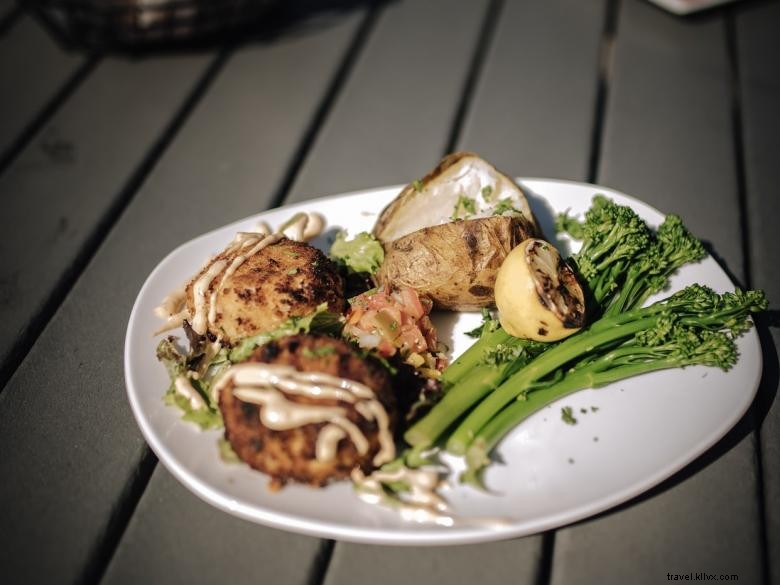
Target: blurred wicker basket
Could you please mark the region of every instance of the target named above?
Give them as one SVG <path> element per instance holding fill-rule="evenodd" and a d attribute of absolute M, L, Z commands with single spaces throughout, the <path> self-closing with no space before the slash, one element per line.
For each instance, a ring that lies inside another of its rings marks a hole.
<path fill-rule="evenodd" d="M 28 0 L 23 4 L 32 9 L 67 45 L 90 47 L 141 47 L 200 42 L 244 30 L 254 25 L 274 1 L 270 0 Z"/>

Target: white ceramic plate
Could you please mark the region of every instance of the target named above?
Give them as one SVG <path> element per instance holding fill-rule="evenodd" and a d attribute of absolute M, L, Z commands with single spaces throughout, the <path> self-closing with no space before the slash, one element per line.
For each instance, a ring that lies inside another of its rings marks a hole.
<path fill-rule="evenodd" d="M 222 249 L 238 231 L 250 230 L 262 219 L 276 226 L 297 210 L 319 211 L 329 220 L 329 227 L 345 227 L 351 234 L 370 229 L 378 212 L 400 189 L 393 187 L 321 199 L 270 211 L 213 231 L 181 246 L 166 257 L 148 277 L 133 307 L 126 334 L 125 371 L 129 400 L 142 433 L 163 464 L 187 487 L 206 501 L 230 513 L 273 527 L 334 539 L 401 545 L 437 545 L 476 542 L 520 536 L 570 523 L 624 502 L 667 478 L 709 448 L 733 426 L 752 402 L 762 370 L 760 344 L 753 330 L 739 340 L 740 361 L 728 374 L 713 368 L 696 367 L 644 375 L 597 390 L 585 390 L 548 407 L 517 427 L 497 449 L 503 463 L 489 467 L 485 478 L 490 494 L 456 484 L 444 493 L 462 522 L 452 527 L 404 522 L 391 510 L 360 502 L 347 481 L 320 490 L 292 485 L 275 494 L 266 490 L 267 477 L 245 466 L 224 464 L 217 455 L 218 431 L 204 432 L 180 419 L 179 410 L 163 405 L 162 396 L 169 383 L 163 366 L 156 361 L 154 331 L 160 326 L 152 310 L 168 293 L 193 275 L 209 255 Z M 585 211 L 597 191 L 631 206 L 653 226 L 663 220 L 662 214 L 639 201 L 609 189 L 571 182 L 530 179 L 520 181 L 532 193 L 531 204 L 548 236 L 554 233 L 552 223 L 555 213 L 568 209 L 577 214 Z M 673 291 L 696 281 L 720 291 L 733 290 L 732 283 L 715 261 L 710 259 L 684 268 L 673 280 Z M 462 334 L 481 322 L 477 314 L 440 314 L 434 315 L 440 336 L 458 355 L 472 342 Z M 571 406 L 579 423 L 571 426 L 561 420 L 561 406 Z M 479 518 L 503 518 L 504 524 L 481 522 Z M 456 472 L 460 462 L 448 460 Z M 564 254 L 569 243 L 558 242 Z"/>

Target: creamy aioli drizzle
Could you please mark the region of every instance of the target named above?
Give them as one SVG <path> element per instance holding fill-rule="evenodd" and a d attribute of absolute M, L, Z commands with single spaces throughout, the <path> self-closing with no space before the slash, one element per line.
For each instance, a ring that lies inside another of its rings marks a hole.
<path fill-rule="evenodd" d="M 357 488 L 358 497 L 368 503 L 385 505 L 397 510 L 403 519 L 423 523 L 433 523 L 444 526 L 453 526 L 456 522 L 455 518 L 447 513 L 449 509 L 448 504 L 436 491 L 442 484 L 438 470 L 426 468 L 414 469 L 402 466 L 392 471 L 377 470 L 367 476 L 358 468 L 353 469 L 351 477 Z M 383 483 L 403 482 L 410 490 L 404 493 L 404 497 L 393 498 L 384 490 Z"/>
<path fill-rule="evenodd" d="M 227 283 L 229 279 L 246 260 L 267 246 L 276 243 L 284 237 L 301 242 L 307 241 L 321 234 L 326 222 L 320 214 L 308 212 L 299 212 L 283 223 L 273 232 L 268 224 L 262 221 L 257 224 L 254 232 L 238 232 L 225 254 L 233 259 L 229 261 L 225 259 L 217 260 L 210 258 L 205 265 L 206 270 L 193 284 L 193 301 L 195 314 L 191 315 L 186 306 L 186 287 L 180 287 L 166 297 L 154 311 L 158 318 L 165 320 L 165 325 L 153 334 L 156 335 L 181 326 L 185 319 L 190 319 L 193 330 L 200 335 L 205 335 L 209 325 L 214 325 L 216 320 L 216 302 L 218 293 Z M 212 284 L 221 273 L 220 284 L 207 296 Z M 241 251 L 250 246 L 253 248 L 246 252 Z"/>
<path fill-rule="evenodd" d="M 183 286 L 170 293 L 159 306 L 154 309 L 155 316 L 166 321 L 163 327 L 156 331 L 153 335 L 158 335 L 164 332 L 180 327 L 188 314 L 186 306 L 186 292 Z"/>
<path fill-rule="evenodd" d="M 335 457 L 338 441 L 345 436 L 349 437 L 359 454 L 364 455 L 369 449 L 369 441 L 361 430 L 347 418 L 347 412 L 344 407 L 297 403 L 288 399 L 287 395 L 295 395 L 336 400 L 353 404 L 358 413 L 368 420 L 376 420 L 380 448 L 371 462 L 377 467 L 395 458 L 395 448 L 386 410 L 369 387 L 361 383 L 318 372 L 300 372 L 289 366 L 251 362 L 246 362 L 229 367 L 214 385 L 214 394 L 218 397 L 220 392 L 230 383 L 234 384 L 233 395 L 240 400 L 261 405 L 260 418 L 264 425 L 273 430 L 284 430 L 301 427 L 307 424 L 328 423 L 319 433 L 316 450 L 317 460 L 325 462 Z M 343 434 L 339 437 L 330 427 L 335 427 Z"/>
<path fill-rule="evenodd" d="M 358 497 L 365 502 L 390 508 L 398 512 L 404 520 L 420 523 L 431 523 L 447 527 L 468 525 L 498 529 L 511 525 L 507 518 L 493 517 L 458 517 L 450 513 L 450 506 L 437 492 L 449 485 L 441 477 L 441 470 L 429 467 L 411 468 L 402 465 L 398 469 L 388 470 L 379 469 L 366 476 L 359 468 L 352 469 L 351 478 L 357 489 Z M 404 483 L 409 489 L 394 495 L 386 490 L 384 484 Z"/>
<path fill-rule="evenodd" d="M 178 376 L 174 382 L 175 392 L 188 399 L 191 407 L 195 410 L 206 408 L 206 404 L 202 397 L 195 389 L 192 385 L 189 378 L 185 376 Z"/>

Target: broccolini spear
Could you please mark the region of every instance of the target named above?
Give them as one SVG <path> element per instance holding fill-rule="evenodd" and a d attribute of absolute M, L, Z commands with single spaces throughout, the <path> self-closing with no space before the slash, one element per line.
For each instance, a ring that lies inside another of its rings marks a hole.
<path fill-rule="evenodd" d="M 530 392 L 523 400 L 516 400 L 502 410 L 480 429 L 466 453 L 467 469 L 461 477 L 463 482 L 479 484 L 479 472 L 489 463 L 488 454 L 508 432 L 521 422 L 549 404 L 569 394 L 587 388 L 596 388 L 639 374 L 671 368 L 700 365 L 729 369 L 737 362 L 737 350 L 732 335 L 724 332 L 680 324 L 675 318 L 662 315 L 653 327 L 639 332 L 619 346 L 576 364 L 565 372 L 560 371 L 547 386 Z M 747 326 L 747 314 L 742 318 Z"/>
<path fill-rule="evenodd" d="M 569 338 L 535 358 L 499 386 L 471 411 L 450 436 L 447 442 L 447 450 L 455 454 L 463 455 L 480 430 L 510 402 L 519 396 L 524 396 L 548 375 L 573 362 L 579 361 L 600 348 L 607 347 L 640 333 L 660 326 L 671 317 L 676 317 L 679 324 L 704 330 L 729 330 L 735 336 L 749 328 L 748 314 L 766 309 L 768 303 L 762 291 L 740 291 L 720 295 L 703 285 L 692 285 L 665 299 L 649 306 L 601 319 L 588 328 Z M 452 413 L 442 412 L 442 409 L 433 409 L 420 423 L 433 416 L 452 417 Z M 418 440 L 430 440 L 412 433 L 411 438 Z M 465 412 L 461 411 L 454 418 Z"/>
<path fill-rule="evenodd" d="M 597 307 L 602 307 L 608 298 L 617 288 L 631 260 L 651 244 L 651 232 L 645 222 L 628 206 L 619 205 L 602 195 L 595 195 L 591 206 L 585 214 L 582 224 L 565 214 L 558 215 L 555 227 L 560 231 L 564 231 L 583 241 L 582 247 L 572 258 L 585 282 Z"/>
<path fill-rule="evenodd" d="M 645 302 L 649 296 L 662 290 L 668 284 L 669 276 L 683 265 L 703 259 L 707 254 L 702 243 L 686 228 L 679 216 L 670 213 L 659 227 L 651 244 L 635 258 L 627 270 L 625 280 L 618 293 L 605 311 L 607 317 L 639 306 Z"/>

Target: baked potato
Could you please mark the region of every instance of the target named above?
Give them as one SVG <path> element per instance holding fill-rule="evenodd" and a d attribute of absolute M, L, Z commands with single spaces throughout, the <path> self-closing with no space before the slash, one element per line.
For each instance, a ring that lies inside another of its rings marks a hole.
<path fill-rule="evenodd" d="M 474 310 L 495 305 L 494 290 L 497 272 L 510 251 L 520 243 L 536 234 L 535 226 L 523 215 L 510 216 L 497 216 L 452 222 L 423 228 L 385 244 L 385 259 L 377 274 L 380 284 L 412 287 L 420 294 L 428 296 L 437 308 L 455 310 Z"/>
<path fill-rule="evenodd" d="M 407 186 L 380 214 L 374 227 L 373 234 L 383 245 L 423 228 L 443 224 L 462 219 L 477 219 L 499 215 L 510 216 L 522 215 L 533 228 L 533 235 L 541 236 L 541 232 L 523 191 L 513 180 L 474 153 L 468 152 L 458 152 L 446 156 L 435 168 L 422 179 Z"/>

